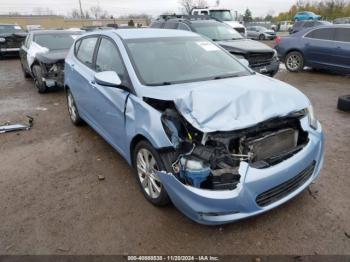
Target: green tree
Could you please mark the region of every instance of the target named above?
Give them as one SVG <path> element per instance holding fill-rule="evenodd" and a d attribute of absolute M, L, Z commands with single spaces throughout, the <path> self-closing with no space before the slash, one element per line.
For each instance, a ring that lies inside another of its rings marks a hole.
<path fill-rule="evenodd" d="M 243 17 L 244 22 L 251 22 L 253 21 L 252 12 L 247 8 Z"/>

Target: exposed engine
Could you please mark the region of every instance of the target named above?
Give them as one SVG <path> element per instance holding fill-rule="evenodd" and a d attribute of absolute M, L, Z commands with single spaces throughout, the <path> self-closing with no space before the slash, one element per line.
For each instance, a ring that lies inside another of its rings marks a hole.
<path fill-rule="evenodd" d="M 295 154 L 303 148 L 308 143 L 308 134 L 301 128 L 299 119 L 306 114 L 302 111 L 286 117 L 272 119 L 246 129 L 228 132 L 203 133 L 197 130 L 188 123 L 178 112 L 173 104 L 164 102 L 164 105 L 158 101 L 156 105 L 162 112 L 162 122 L 166 133 L 173 144 L 175 149 L 175 160 L 172 164 L 173 172 L 180 181 L 186 184 L 199 188 L 214 190 L 232 190 L 236 188 L 241 178 L 238 171 L 241 161 L 245 161 L 252 167 L 260 169 L 266 168 L 281 162 Z M 152 105 L 155 101 L 153 100 L 147 100 Z"/>

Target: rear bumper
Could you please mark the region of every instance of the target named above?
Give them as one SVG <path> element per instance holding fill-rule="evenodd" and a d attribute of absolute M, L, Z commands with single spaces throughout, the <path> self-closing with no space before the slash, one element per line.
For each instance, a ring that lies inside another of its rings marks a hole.
<path fill-rule="evenodd" d="M 189 218 L 199 223 L 209 225 L 216 225 L 228 223 L 263 213 L 276 207 L 288 201 L 296 196 L 309 186 L 319 175 L 323 162 L 323 133 L 320 125 L 317 131 L 309 129 L 309 142 L 302 150 L 292 157 L 272 167 L 264 169 L 256 169 L 251 167 L 246 163 L 242 161 L 239 171 L 241 178 L 240 182 L 235 190 L 229 191 L 213 191 L 194 188 L 183 184 L 171 174 L 159 173 L 158 174 L 170 197 L 175 206 Z M 263 193 L 294 179 L 304 171 L 308 169 L 314 163 L 316 164 L 307 178 L 297 187 L 267 205 L 261 206 L 257 203 L 257 197 Z M 307 120 L 304 119 L 303 128 L 306 124 Z"/>

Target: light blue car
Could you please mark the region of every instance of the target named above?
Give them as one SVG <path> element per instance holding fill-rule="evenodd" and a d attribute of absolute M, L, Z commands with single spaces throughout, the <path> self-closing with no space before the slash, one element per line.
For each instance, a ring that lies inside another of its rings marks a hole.
<path fill-rule="evenodd" d="M 145 198 L 155 205 L 161 206 L 171 202 L 189 218 L 203 224 L 214 225 L 227 223 L 263 213 L 284 203 L 299 194 L 313 182 L 319 175 L 323 160 L 323 134 L 320 123 L 316 120 L 310 101 L 298 90 L 278 80 L 253 72 L 243 63 L 219 46 L 205 38 L 191 32 L 176 30 L 152 29 L 121 29 L 95 32 L 77 38 L 66 59 L 65 70 L 65 85 L 70 116 L 73 123 L 79 125 L 86 122 L 120 153 L 135 170 L 136 177 Z"/>
<path fill-rule="evenodd" d="M 294 17 L 294 21 L 298 21 L 311 20 L 320 20 L 321 18 L 321 16 L 320 15 L 316 15 L 315 13 L 307 11 L 301 11 L 303 12 L 298 12 Z"/>

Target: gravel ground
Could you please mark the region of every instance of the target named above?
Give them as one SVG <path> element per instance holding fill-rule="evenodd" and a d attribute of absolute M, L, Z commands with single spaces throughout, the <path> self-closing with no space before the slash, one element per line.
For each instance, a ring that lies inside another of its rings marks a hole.
<path fill-rule="evenodd" d="M 324 167 L 316 184 L 292 201 L 266 214 L 222 227 L 205 227 L 190 221 L 172 206 L 157 208 L 149 204 L 138 189 L 132 168 L 99 136 L 89 127 L 75 128 L 68 117 L 64 92 L 60 89 L 40 96 L 34 88 L 31 80 L 24 80 L 18 59 L 0 60 L 0 122 L 23 122 L 27 114 L 36 118 L 32 130 L 15 133 L 0 134 L 0 254 L 204 254 L 350 254 L 350 115 L 336 110 L 337 96 L 350 93 L 350 78 L 311 71 L 295 74 L 289 73 L 282 69 L 277 78 L 296 86 L 306 94 L 312 101 L 326 134 L 326 157 Z M 98 175 L 103 175 L 106 180 L 98 181 Z"/>

